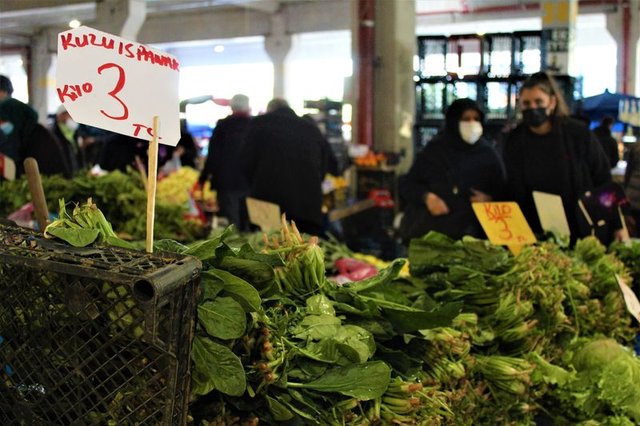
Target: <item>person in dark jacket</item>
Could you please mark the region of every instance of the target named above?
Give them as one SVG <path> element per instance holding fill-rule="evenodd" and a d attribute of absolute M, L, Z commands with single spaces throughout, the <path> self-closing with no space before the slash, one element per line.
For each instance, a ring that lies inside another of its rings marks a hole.
<path fill-rule="evenodd" d="M 127 135 L 110 132 L 107 136 L 104 136 L 101 146 L 101 151 L 97 163 L 102 170 L 107 171 L 111 171 L 118 170 L 122 172 L 127 172 L 127 168 L 136 169 L 138 166 L 136 156 L 144 167 L 148 164 L 148 141 Z"/>
<path fill-rule="evenodd" d="M 612 135 L 611 132 L 612 127 L 615 121 L 613 117 L 606 115 L 601 121 L 599 126 L 593 129 L 593 131 L 601 145 L 602 148 L 609 162 L 611 168 L 615 168 L 620 158 L 619 157 L 618 143 Z"/>
<path fill-rule="evenodd" d="M 81 158 L 77 141 L 75 137 L 75 133 L 78 128 L 79 124 L 75 122 L 64 106 L 65 105 L 60 105 L 57 110 L 50 130 L 60 143 L 71 170 L 71 173 L 75 175 L 80 168 Z"/>
<path fill-rule="evenodd" d="M 294 221 L 301 232 L 317 235 L 323 235 L 322 189 L 321 185 L 328 168 L 329 156 L 329 147 L 317 126 L 305 119 L 300 117 L 290 108 L 285 100 L 276 98 L 269 102 L 266 114 L 254 118 L 249 128 L 243 153 L 243 169 L 250 185 L 250 196 L 262 200 L 278 204 L 289 220 Z"/>
<path fill-rule="evenodd" d="M 31 156 L 37 161 L 40 173 L 44 175 L 60 174 L 69 179 L 72 174 L 71 169 L 60 143 L 47 128 L 38 123 L 38 116 L 36 111 L 28 105 L 12 97 L 9 97 L 0 102 L 0 126 L 6 137 L 0 146 L 0 151 L 14 160 L 16 164 L 16 176 L 21 175 L 24 171 L 23 160 Z"/>
<path fill-rule="evenodd" d="M 486 202 L 499 197 L 504 189 L 505 179 L 504 168 L 498 155 L 488 141 L 482 139 L 484 115 L 476 102 L 466 98 L 454 101 L 446 111 L 444 128 L 438 133 L 416 157 L 408 174 L 401 178 L 400 191 L 406 204 L 399 231 L 401 237 L 406 243 L 412 238 L 420 237 L 430 231 L 438 231 L 456 239 L 466 235 L 483 237 L 484 233 L 472 209 L 471 202 Z"/>
<path fill-rule="evenodd" d="M 594 134 L 582 122 L 569 118 L 567 106 L 553 78 L 544 72 L 539 72 L 529 77 L 520 89 L 519 104 L 522 114 L 522 122 L 508 136 L 504 146 L 503 154 L 508 180 L 508 198 L 518 203 L 534 233 L 543 233 L 531 191 L 539 191 L 561 196 L 570 231 L 572 242 L 593 232 L 585 226 L 583 216 L 579 213 L 578 201 L 585 193 L 611 181 L 610 167 L 606 157 Z M 621 223 L 611 223 L 612 229 L 616 230 L 611 237 L 622 238 Z"/>
<path fill-rule="evenodd" d="M 225 217 L 241 231 L 249 231 L 249 222 L 246 207 L 246 198 L 249 192 L 249 184 L 242 170 L 241 152 L 248 127 L 251 121 L 249 98 L 241 93 L 232 97 L 230 104 L 232 114 L 218 121 L 214 129 L 209 145 L 209 150 L 207 158 L 199 179 L 201 185 L 208 179 L 211 183 L 211 187 L 217 191 L 217 198 L 220 214 Z"/>
<path fill-rule="evenodd" d="M 627 165 L 625 172 L 624 187 L 625 192 L 630 204 L 630 214 L 632 218 L 632 224 L 634 228 L 632 236 L 640 238 L 640 141 L 633 144 L 629 150 Z"/>

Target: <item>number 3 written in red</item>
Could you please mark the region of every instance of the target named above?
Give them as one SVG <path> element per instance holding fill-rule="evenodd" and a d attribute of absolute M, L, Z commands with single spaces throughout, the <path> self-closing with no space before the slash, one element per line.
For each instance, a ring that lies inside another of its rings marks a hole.
<path fill-rule="evenodd" d="M 115 87 L 107 94 L 110 96 L 122 105 L 123 111 L 120 116 L 113 116 L 108 114 L 103 110 L 101 108 L 100 112 L 107 117 L 116 120 L 124 120 L 128 118 L 129 114 L 128 108 L 126 105 L 117 95 L 123 88 L 126 80 L 124 69 L 120 66 L 114 63 L 106 63 L 98 68 L 98 74 L 102 74 L 103 71 L 112 68 L 116 68 L 118 72 L 118 80 Z"/>

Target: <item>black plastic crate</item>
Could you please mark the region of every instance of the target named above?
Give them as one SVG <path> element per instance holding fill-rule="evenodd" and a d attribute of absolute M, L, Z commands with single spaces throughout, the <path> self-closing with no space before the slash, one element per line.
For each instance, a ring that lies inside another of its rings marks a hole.
<path fill-rule="evenodd" d="M 166 253 L 151 254 L 115 248 L 88 248 L 78 249 L 46 240 L 22 228 L 0 226 L 0 419 L 1 425 L 72 425 L 97 424 L 184 425 L 187 419 L 190 377 L 190 352 L 196 308 L 196 293 L 201 267 L 198 259 Z"/>

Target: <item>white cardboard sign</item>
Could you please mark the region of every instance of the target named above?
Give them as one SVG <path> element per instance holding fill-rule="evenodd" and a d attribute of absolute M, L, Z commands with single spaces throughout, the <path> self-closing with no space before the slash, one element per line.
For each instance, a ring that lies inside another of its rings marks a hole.
<path fill-rule="evenodd" d="M 153 136 L 153 116 L 159 116 L 158 143 L 175 146 L 180 138 L 178 81 L 179 73 L 179 63 L 175 57 L 156 49 L 81 25 L 81 27 L 58 34 L 58 54 L 56 88 L 58 99 L 77 122 L 150 141 Z"/>
<path fill-rule="evenodd" d="M 624 281 L 620 276 L 616 274 L 616 278 L 619 286 L 623 295 L 628 310 L 640 323 L 640 303 L 638 299 L 633 291 Z"/>
<path fill-rule="evenodd" d="M 570 231 L 563 204 L 562 199 L 559 195 L 551 194 L 538 191 L 533 191 L 533 198 L 543 230 L 547 231 L 551 231 L 561 236 L 570 236 Z"/>
<path fill-rule="evenodd" d="M 15 180 L 16 171 L 15 162 L 11 158 L 0 153 L 0 176 L 4 177 L 7 180 Z"/>
<path fill-rule="evenodd" d="M 269 202 L 249 197 L 247 197 L 246 202 L 249 218 L 252 223 L 260 226 L 261 230 L 265 231 L 277 229 L 281 226 L 281 214 L 279 205 Z"/>

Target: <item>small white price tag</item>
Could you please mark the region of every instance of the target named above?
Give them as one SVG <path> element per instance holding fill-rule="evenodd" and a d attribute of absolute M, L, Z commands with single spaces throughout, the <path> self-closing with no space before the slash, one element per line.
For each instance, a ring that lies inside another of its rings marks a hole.
<path fill-rule="evenodd" d="M 252 223 L 260 226 L 262 231 L 277 230 L 281 225 L 281 213 L 279 205 L 265 201 L 249 197 L 247 197 L 246 202 L 249 218 Z"/>
<path fill-rule="evenodd" d="M 637 297 L 633 291 L 624 281 L 620 276 L 616 274 L 616 279 L 621 290 L 628 310 L 640 323 L 640 302 Z"/>

